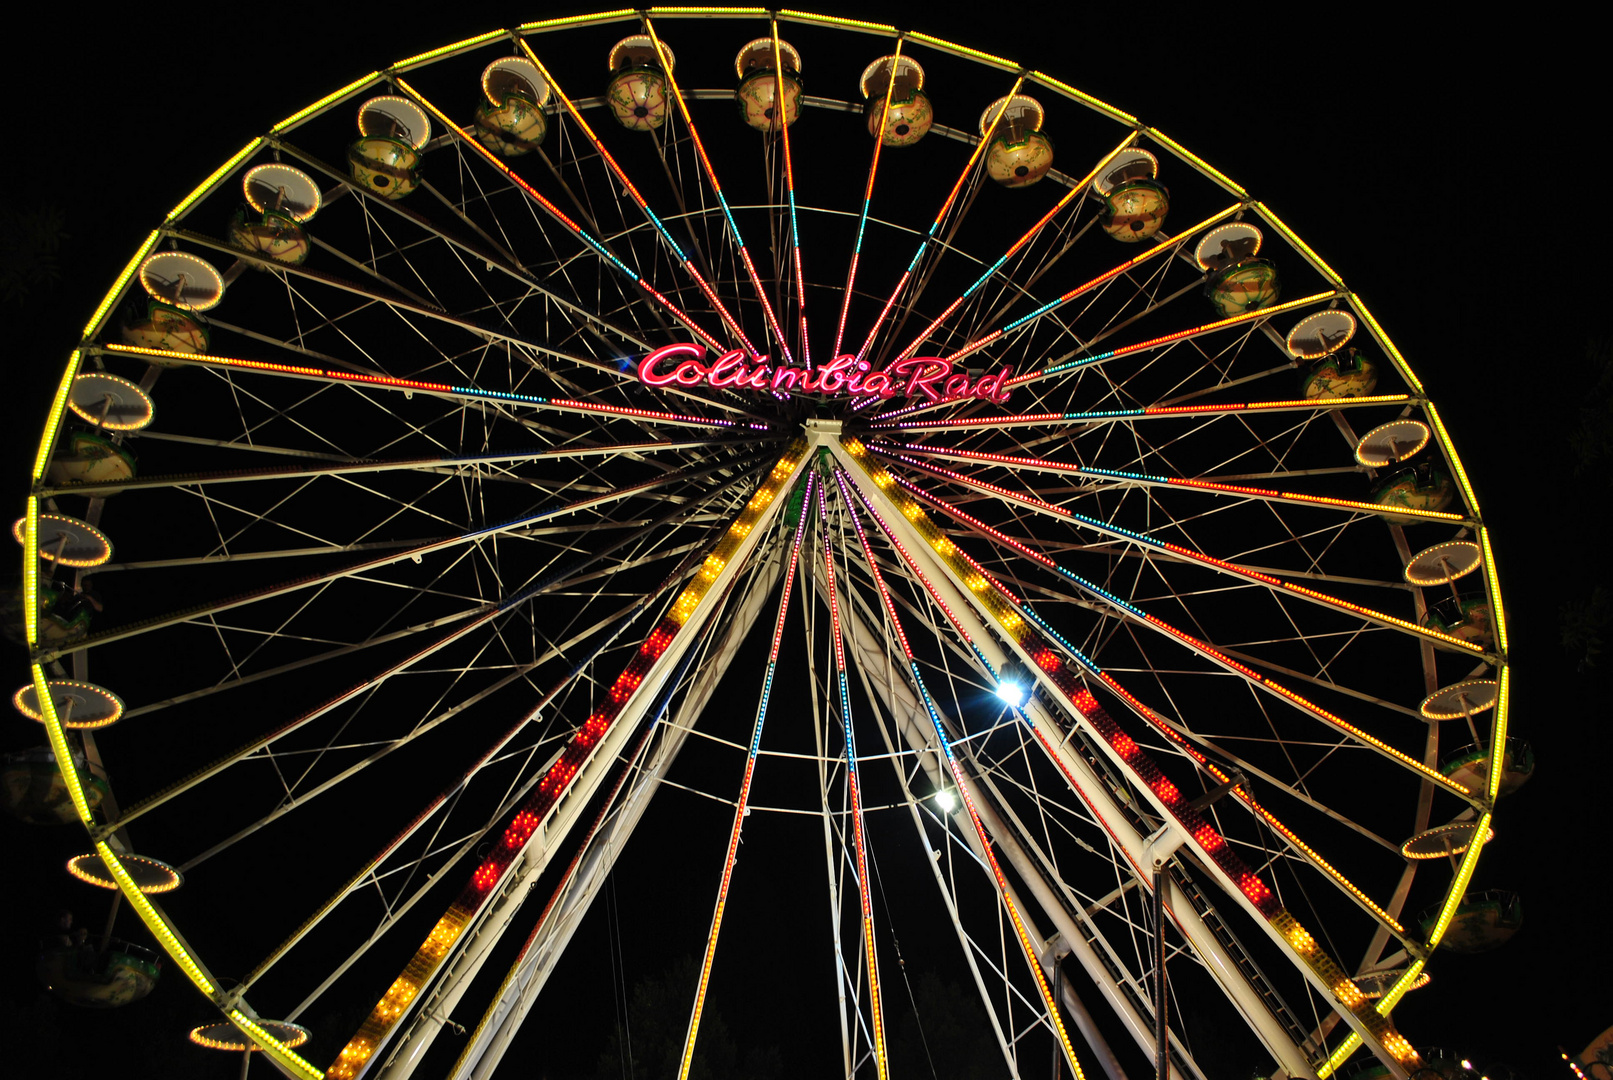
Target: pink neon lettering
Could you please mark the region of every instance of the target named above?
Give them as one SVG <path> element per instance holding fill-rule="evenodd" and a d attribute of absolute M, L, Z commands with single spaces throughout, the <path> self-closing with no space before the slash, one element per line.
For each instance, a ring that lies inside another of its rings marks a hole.
<path fill-rule="evenodd" d="M 707 349 L 695 343 L 677 343 L 651 351 L 638 363 L 638 377 L 645 385 L 657 387 L 672 385 L 744 389 L 766 392 L 793 391 L 825 395 L 874 395 L 880 398 L 921 397 L 931 404 L 971 398 L 1002 404 L 1011 396 L 1007 384 L 1013 369 L 1007 365 L 977 379 L 940 357 L 913 357 L 896 362 L 884 370 L 872 371 L 869 361 L 857 359 L 856 354 L 843 354 L 815 369 L 787 366 L 773 368 L 766 356 L 749 357 L 739 349 L 723 353 L 710 366 L 701 361 Z"/>
<path fill-rule="evenodd" d="M 906 383 L 906 395 L 911 397 L 921 393 L 933 403 L 941 402 L 943 396 L 935 390 L 932 384 L 950 372 L 950 365 L 938 358 L 930 357 L 914 357 L 891 366 L 898 375 L 911 371 Z"/>
<path fill-rule="evenodd" d="M 705 350 L 702 346 L 691 344 L 673 344 L 653 351 L 647 355 L 639 365 L 638 376 L 641 381 L 652 386 L 664 386 L 674 382 L 675 375 L 659 375 L 655 370 L 656 365 L 663 359 L 670 356 L 686 355 L 698 357 L 704 354 Z"/>
<path fill-rule="evenodd" d="M 748 373 L 744 366 L 745 353 L 735 350 L 723 355 L 712 365 L 708 377 L 709 384 L 714 387 L 725 387 L 739 384 L 747 377 Z"/>

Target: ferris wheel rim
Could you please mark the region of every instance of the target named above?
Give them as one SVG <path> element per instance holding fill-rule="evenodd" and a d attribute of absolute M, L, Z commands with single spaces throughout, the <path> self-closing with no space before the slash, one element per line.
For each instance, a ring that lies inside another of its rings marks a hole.
<path fill-rule="evenodd" d="M 1472 499 L 1466 476 L 1460 473 L 1460 464 L 1450 445 L 1448 436 L 1429 404 L 1434 430 L 1449 459 L 1456 464 L 1459 482 L 1467 497 L 1464 504 L 1472 510 L 1470 522 L 1476 529 L 1477 546 L 1481 549 L 1482 570 L 1496 607 L 1498 647 L 1490 656 L 1496 660 L 1499 671 L 1498 706 L 1496 710 L 1498 729 L 1504 732 L 1504 720 L 1508 690 L 1508 668 L 1504 665 L 1505 648 L 1505 621 L 1499 609 L 1499 592 L 1495 585 L 1494 563 L 1486 529 L 1478 517 L 1476 501 Z M 23 523 L 26 584 L 30 644 L 37 644 L 34 595 L 38 586 L 39 559 L 32 557 L 38 550 L 37 525 L 41 512 L 36 497 L 30 497 L 29 512 Z M 45 481 L 44 468 L 54 443 L 56 430 L 60 423 L 67 393 L 81 362 L 94 356 L 91 349 L 76 350 L 69 361 L 63 383 L 63 391 L 59 393 L 42 442 L 34 477 L 37 484 Z M 1422 388 L 1371 316 L 1353 293 L 1346 292 L 1324 263 L 1316 268 L 1324 277 L 1333 279 L 1336 283 L 1335 300 L 1341 300 L 1353 308 L 1363 324 L 1371 329 L 1403 374 L 1415 394 L 1420 395 Z M 186 961 L 179 958 L 190 956 L 178 943 L 179 939 L 160 913 L 148 905 L 144 908 L 136 907 L 141 916 L 158 935 L 159 939 L 198 985 L 212 985 L 203 970 L 193 958 Z M 33 668 L 38 700 L 44 703 L 45 722 L 53 746 L 57 747 L 64 774 L 71 776 L 74 770 L 71 755 L 60 752 L 67 747 L 65 734 L 50 705 L 51 697 L 44 689 L 46 676 L 37 660 Z M 86 339 L 91 338 L 109 313 L 117 295 L 129 281 L 135 269 L 144 266 L 159 237 L 160 230 L 151 235 L 102 304 L 86 333 Z M 165 227 L 181 218 L 184 211 L 202 199 L 210 186 L 223 183 L 233 171 L 245 164 L 262 144 L 260 139 L 232 159 L 205 184 L 178 206 L 165 223 Z M 321 109 L 335 107 L 338 101 L 355 97 L 362 92 L 359 81 L 286 120 L 272 130 L 276 135 L 291 129 L 295 123 L 309 119 Z M 1459 868 L 1451 892 L 1451 901 L 1446 904 L 1443 921 L 1447 923 L 1462 890 L 1454 887 L 1457 881 L 1463 883 L 1471 876 L 1478 852 L 1483 845 L 1482 841 L 1473 844 L 1468 855 Z M 115 850 L 107 844 L 105 836 L 96 836 L 97 848 L 111 875 L 121 884 L 126 874 L 119 876 L 116 864 L 119 860 Z M 399 72 L 448 55 L 459 46 L 472 47 L 464 43 L 457 43 L 441 50 L 402 62 L 392 71 Z M 544 24 L 533 24 L 533 29 L 560 29 L 592 18 L 601 20 L 612 16 L 608 15 L 593 17 L 585 16 L 575 20 L 554 20 Z M 1490 813 L 1487 807 L 1480 807 L 1480 821 L 1473 826 L 1478 836 L 1485 836 Z M 1224 187 L 1230 186 L 1242 198 L 1247 196 L 1213 169 L 1206 173 L 1214 182 Z M 88 822 L 90 813 L 84 807 L 82 792 L 74 790 L 74 801 L 79 807 L 81 816 Z M 1303 253 L 1309 255 L 1309 251 L 1279 223 L 1277 230 L 1296 244 Z M 258 1045 L 271 1048 L 275 1042 L 271 1037 L 266 1046 L 250 1028 L 245 1029 Z M 939 46 L 947 44 L 913 33 L 912 39 Z M 671 12 L 658 12 L 652 9 L 651 14 L 657 18 L 672 18 Z M 1047 78 L 1034 72 L 1031 78 L 1047 87 Z M 1409 985 L 1420 972 L 1420 967 L 1404 979 L 1403 983 Z M 1188 154 L 1184 159 L 1196 168 L 1203 164 Z M 968 58 L 990 65 L 995 58 L 982 60 L 977 53 Z M 1268 214 L 1260 203 L 1245 204 Z M 1496 777 L 1492 779 L 1489 797 L 1493 800 Z M 796 209 L 792 194 L 788 206 L 792 212 Z M 469 40 L 479 44 L 486 40 L 485 36 Z M 844 23 L 848 20 L 824 20 L 830 24 Z M 230 1019 L 245 1018 L 244 1014 L 237 1012 Z M 531 32 L 526 26 L 517 30 L 517 37 L 523 31 Z M 1275 218 L 1262 217 L 1263 221 L 1275 222 Z M 1165 141 L 1167 148 L 1181 149 Z M 873 24 L 858 24 L 863 28 Z M 1495 745 L 1502 745 L 1498 738 Z M 176 956 L 172 949 L 179 949 Z"/>

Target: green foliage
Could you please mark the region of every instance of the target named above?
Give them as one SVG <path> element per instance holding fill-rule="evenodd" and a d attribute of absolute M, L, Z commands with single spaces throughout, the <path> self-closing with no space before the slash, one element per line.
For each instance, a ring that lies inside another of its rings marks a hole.
<path fill-rule="evenodd" d="M 687 1027 L 699 978 L 699 967 L 693 958 L 686 956 L 656 975 L 644 977 L 634 983 L 629 1000 L 626 1031 L 618 1023 L 599 1058 L 595 1074 L 602 1080 L 677 1076 Z M 753 1048 L 743 1056 L 744 1069 L 739 1068 L 742 1056 L 723 1017 L 711 1007 L 709 1000 L 703 1015 L 690 1072 L 690 1080 L 722 1080 L 741 1075 L 754 1080 L 776 1080 L 782 1071 L 782 1058 L 776 1048 Z"/>
<path fill-rule="evenodd" d="M 1584 366 L 1579 379 L 1582 388 L 1575 426 L 1566 435 L 1574 472 L 1583 485 L 1581 497 L 1602 508 L 1613 494 L 1613 338 L 1588 342 Z M 1560 607 L 1560 631 L 1563 648 L 1576 659 L 1581 671 L 1595 666 L 1613 622 L 1613 596 L 1606 582 L 1600 582 Z"/>
<path fill-rule="evenodd" d="M 67 237 L 65 230 L 66 214 L 62 207 L 47 203 L 24 209 L 7 202 L 0 204 L 0 302 L 8 306 L 24 304 L 60 279 L 59 255 L 62 243 Z"/>
<path fill-rule="evenodd" d="M 917 1078 L 939 1076 L 952 1080 L 996 1080 L 1006 1073 L 1001 1051 L 991 1034 L 988 1019 L 974 988 L 947 981 L 930 972 L 912 979 L 913 1003 L 904 1011 L 890 1034 L 891 1073 L 896 1076 Z M 896 1013 L 901 992 L 901 982 L 887 978 L 885 1000 L 892 1014 Z"/>

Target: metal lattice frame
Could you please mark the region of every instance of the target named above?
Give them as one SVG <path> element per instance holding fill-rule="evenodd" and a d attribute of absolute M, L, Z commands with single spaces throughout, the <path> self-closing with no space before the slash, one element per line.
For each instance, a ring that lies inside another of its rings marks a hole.
<path fill-rule="evenodd" d="M 1441 773 L 1440 727 L 1418 714 L 1419 698 L 1464 677 L 1499 680 L 1485 744 L 1507 745 L 1507 633 L 1486 526 L 1436 408 L 1361 299 L 1260 201 L 1161 133 L 1047 75 L 915 32 L 807 14 L 652 8 L 536 23 L 459 42 L 354 81 L 253 140 L 170 213 L 131 259 L 70 356 L 34 465 L 23 534 L 27 631 L 45 724 L 81 820 L 124 895 L 180 969 L 288 1076 L 322 1075 L 261 1025 L 247 994 L 292 1021 L 334 986 L 366 955 L 401 955 L 390 929 L 426 937 L 325 1076 L 410 1075 L 506 930 L 531 926 L 516 963 L 475 1021 L 454 1077 L 490 1076 L 621 850 L 692 735 L 744 751 L 743 775 L 698 778 L 735 812 L 683 1062 L 688 1073 L 743 821 L 753 809 L 822 817 L 847 1073 L 888 1066 L 865 816 L 896 814 L 933 859 L 934 883 L 1010 1073 L 1032 1044 L 1121 1076 L 1086 1002 L 1101 1001 L 1150 1057 L 1166 1029 L 1170 1075 L 1203 1080 L 1189 1039 L 1155 1010 L 1161 956 L 1201 972 L 1289 1076 L 1327 1077 L 1363 1042 L 1401 1077 L 1417 1057 L 1388 1019 L 1455 913 L 1487 836 L 1500 770 L 1473 791 Z M 921 58 L 982 98 L 1040 94 L 1064 169 L 1031 193 L 996 192 L 981 168 L 990 135 L 936 125 L 925 150 L 937 174 L 896 193 L 881 186 L 900 151 L 869 143 L 860 102 L 804 96 L 813 124 L 762 135 L 734 123 L 730 91 L 684 84 L 711 29 L 806 44 Z M 1014 372 L 1011 405 L 840 402 L 636 382 L 629 359 L 679 339 L 809 362 L 831 340 L 878 366 L 925 352 Z M 245 927 L 219 948 L 249 971 L 227 990 L 122 865 L 133 834 L 218 903 L 233 881 L 286 877 L 281 924 Z M 165 245 L 230 266 L 205 355 L 127 345 L 113 318 L 145 257 Z M 101 368 L 133 376 L 161 402 L 157 424 L 119 439 L 143 454 L 136 479 L 90 484 L 51 480 L 75 377 Z M 270 158 L 297 165 L 326 189 L 309 265 L 289 266 L 229 247 L 217 222 L 243 169 Z M 420 191 L 399 202 L 358 186 L 333 154 L 355 103 L 382 91 L 412 99 L 436 122 Z M 499 54 L 530 58 L 551 82 L 551 135 L 535 154 L 506 162 L 453 121 L 467 76 Z M 63 508 L 110 532 L 116 558 L 59 584 L 103 580 L 119 603 L 80 641 L 42 634 L 39 514 Z M 1425 422 L 1458 493 L 1450 509 L 1385 512 L 1367 499 L 1352 449 L 1368 426 L 1404 416 Z M 576 97 L 613 32 L 681 49 L 668 121 L 648 138 L 615 130 L 599 97 Z M 811 682 L 818 804 L 776 808 L 751 801 L 775 670 L 794 663 Z M 1281 330 L 1326 308 L 1350 312 L 1384 369 L 1370 397 L 1299 398 Z M 1213 226 L 1256 222 L 1288 282 L 1282 303 L 1209 319 L 1192 247 Z M 1451 537 L 1475 541 L 1496 640 L 1480 644 L 1425 624 L 1433 593 L 1400 576 L 1416 546 Z M 1131 250 L 1106 240 L 1090 184 L 1108 160 L 1131 146 L 1157 154 L 1174 192 L 1169 228 Z M 772 618 L 772 650 L 748 734 L 716 729 L 705 708 L 745 638 Z M 161 683 L 109 731 L 68 733 L 44 686 L 52 676 L 144 687 Z M 383 830 L 332 845 L 339 877 L 277 872 L 275 854 L 320 835 L 317 811 L 358 801 Z M 1474 825 L 1475 841 L 1443 877 L 1401 856 L 1400 841 L 1443 820 Z M 90 806 L 71 752 L 112 765 L 120 798 Z M 821 164 L 826 144 L 872 158 L 849 199 Z M 1390 992 L 1369 1001 L 1349 976 L 1400 968 Z M 990 702 L 1015 669 L 1036 682 L 1018 707 Z M 1442 903 L 1431 934 L 1404 919 L 1415 895 Z M 440 773 L 429 792 L 396 789 L 425 760 Z M 263 710 L 268 726 L 241 732 L 222 720 Z M 869 806 L 862 775 L 898 794 Z"/>

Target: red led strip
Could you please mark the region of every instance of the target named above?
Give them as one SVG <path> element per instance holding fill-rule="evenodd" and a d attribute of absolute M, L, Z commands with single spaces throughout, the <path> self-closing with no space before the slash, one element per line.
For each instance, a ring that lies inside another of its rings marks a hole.
<path fill-rule="evenodd" d="M 847 675 L 834 566 L 834 550 L 830 540 L 824 494 L 826 484 L 819 488 L 820 536 L 822 540 L 828 597 L 832 620 L 832 634 L 844 732 L 848 798 L 853 831 L 863 936 L 864 958 L 869 979 L 871 1020 L 875 1060 L 880 1080 L 887 1080 L 888 1063 L 867 863 L 864 815 L 847 684 Z M 912 654 L 898 625 L 898 632 L 904 652 L 910 659 Z"/>
<path fill-rule="evenodd" d="M 335 383 L 370 385 L 409 391 L 420 391 L 455 398 L 474 398 L 595 415 L 653 420 L 682 426 L 749 427 L 754 426 L 737 421 L 707 418 L 690 414 L 676 414 L 623 406 L 609 406 L 571 399 L 488 390 L 386 376 L 334 371 L 308 366 L 188 353 L 117 344 L 101 346 L 107 353 L 176 360 L 192 365 L 220 367 L 269 372 Z"/>
<path fill-rule="evenodd" d="M 662 69 L 683 117 L 693 144 L 714 194 L 722 205 L 725 217 L 767 321 L 788 363 L 792 361 L 787 339 L 764 289 L 747 248 L 730 213 L 713 165 L 705 149 L 673 71 L 673 67 L 650 19 L 646 13 L 643 17 L 643 23 L 662 65 Z M 779 101 L 775 105 L 782 112 L 783 102 Z"/>
<path fill-rule="evenodd" d="M 685 1041 L 678 1075 L 680 1080 L 687 1080 L 709 985 L 709 980 L 740 842 L 744 819 L 748 813 L 748 799 L 755 770 L 756 758 L 789 607 L 789 599 L 795 578 L 817 478 L 815 473 L 809 473 L 802 508 L 790 552 L 771 644 L 765 679 L 735 810 L 715 907 L 710 927 L 695 1001 Z"/>
<path fill-rule="evenodd" d="M 1207 490 L 1246 495 L 1257 498 L 1306 504 L 1332 506 L 1364 512 L 1418 517 L 1455 522 L 1466 520 L 1461 513 L 1389 507 L 1364 501 L 1281 491 L 1183 478 L 1145 476 L 1141 474 L 1117 475 L 1115 471 L 1098 471 L 1086 469 L 1078 465 L 1044 459 L 953 449 L 912 443 L 900 446 L 903 450 L 942 457 L 1014 466 L 1020 468 L 1081 476 L 1095 479 Z"/>
<path fill-rule="evenodd" d="M 935 716 L 933 702 L 922 680 L 907 641 L 897 609 L 855 507 L 849 496 L 843 472 L 837 468 L 836 476 L 872 576 L 886 612 L 889 623 L 896 631 L 919 691 L 930 714 L 956 788 L 967 810 L 979 843 L 998 886 L 998 897 L 1009 915 L 1028 967 L 1035 977 L 1050 1018 L 1077 1080 L 1084 1080 L 1084 1074 L 1077 1060 L 1060 1012 L 1060 1008 L 1043 971 L 1037 945 L 1033 942 L 1009 893 L 1010 886 L 994 853 L 994 846 L 981 820 L 960 762 L 956 758 L 945 733 Z"/>
<path fill-rule="evenodd" d="M 554 204 L 521 178 L 491 151 L 469 135 L 445 114 L 402 79 L 394 78 L 397 86 L 412 97 L 423 107 L 435 116 L 445 129 L 457 135 L 485 160 L 542 207 L 544 211 L 562 224 L 589 248 L 596 248 L 628 273 L 635 283 L 671 313 L 673 317 L 713 349 L 721 350 L 722 346 L 716 339 L 697 326 L 690 317 L 659 292 L 604 250 L 601 244 L 589 236 Z"/>
<path fill-rule="evenodd" d="M 1431 638 L 1474 654 L 1484 655 L 1484 648 L 1460 638 L 1311 589 L 1284 581 L 1276 577 L 1194 551 L 1180 545 L 1118 530 L 1032 497 L 876 446 L 872 451 L 903 462 L 912 467 L 1062 518 L 1098 531 L 1169 551 L 1187 561 L 1210 566 L 1239 577 L 1259 582 L 1277 590 L 1306 597 L 1324 605 L 1350 611 L 1369 620 L 1392 626 L 1420 636 Z"/>
<path fill-rule="evenodd" d="M 1385 1018 L 1370 1010 L 1357 1011 L 1366 1002 L 1334 960 L 1319 948 L 1261 879 L 1232 850 L 1223 837 L 1197 811 L 1181 802 L 1181 795 L 1146 754 L 1120 728 L 1057 655 L 1045 646 L 1027 620 L 1018 616 L 1012 624 L 993 611 L 992 617 L 1026 651 L 1035 646 L 1034 659 L 1077 714 L 1109 744 L 1132 774 L 1157 797 L 1190 838 L 1270 923 L 1273 930 L 1307 965 L 1323 985 L 1334 991 L 1362 1024 L 1382 1041 L 1397 1040 L 1414 1061 L 1416 1054 Z M 1021 601 L 938 532 L 905 489 L 913 486 L 900 482 L 875 462 L 865 461 L 868 451 L 856 438 L 845 437 L 841 443 L 881 490 L 900 483 L 896 494 L 904 515 L 924 524 L 933 535 L 928 540 L 961 581 L 976 573 L 1014 606 L 1023 609 Z M 1036 736 L 1078 793 L 1086 798 L 1038 729 Z M 1300 938 L 1310 943 L 1303 949 L 1296 943 Z M 944 552 L 936 541 L 947 545 Z"/>
<path fill-rule="evenodd" d="M 1322 721 L 1351 736 L 1463 796 L 1471 796 L 1471 791 L 1421 762 L 1399 751 L 1214 648 L 1207 643 L 1151 615 L 1140 613 L 1147 623 L 1182 641 L 1194 650 L 1252 681 L 1271 689 Z M 1055 562 L 937 497 L 900 478 L 894 478 L 904 489 L 950 516 L 1052 569 L 1058 569 Z M 1106 675 L 1099 675 L 1120 694 L 1137 707 L 1156 727 L 1198 759 L 1208 763 L 1189 743 Z M 1023 603 L 970 558 L 970 564 L 1016 606 L 1023 608 Z"/>
<path fill-rule="evenodd" d="M 1010 92 L 974 148 L 969 159 L 921 243 L 918 250 L 873 324 L 863 345 L 857 354 L 859 361 L 865 357 L 886 317 L 912 277 L 912 269 L 919 261 L 939 226 L 958 198 L 981 155 L 990 144 L 1013 96 L 1018 94 L 1025 78 L 1021 74 L 1016 79 Z"/>

